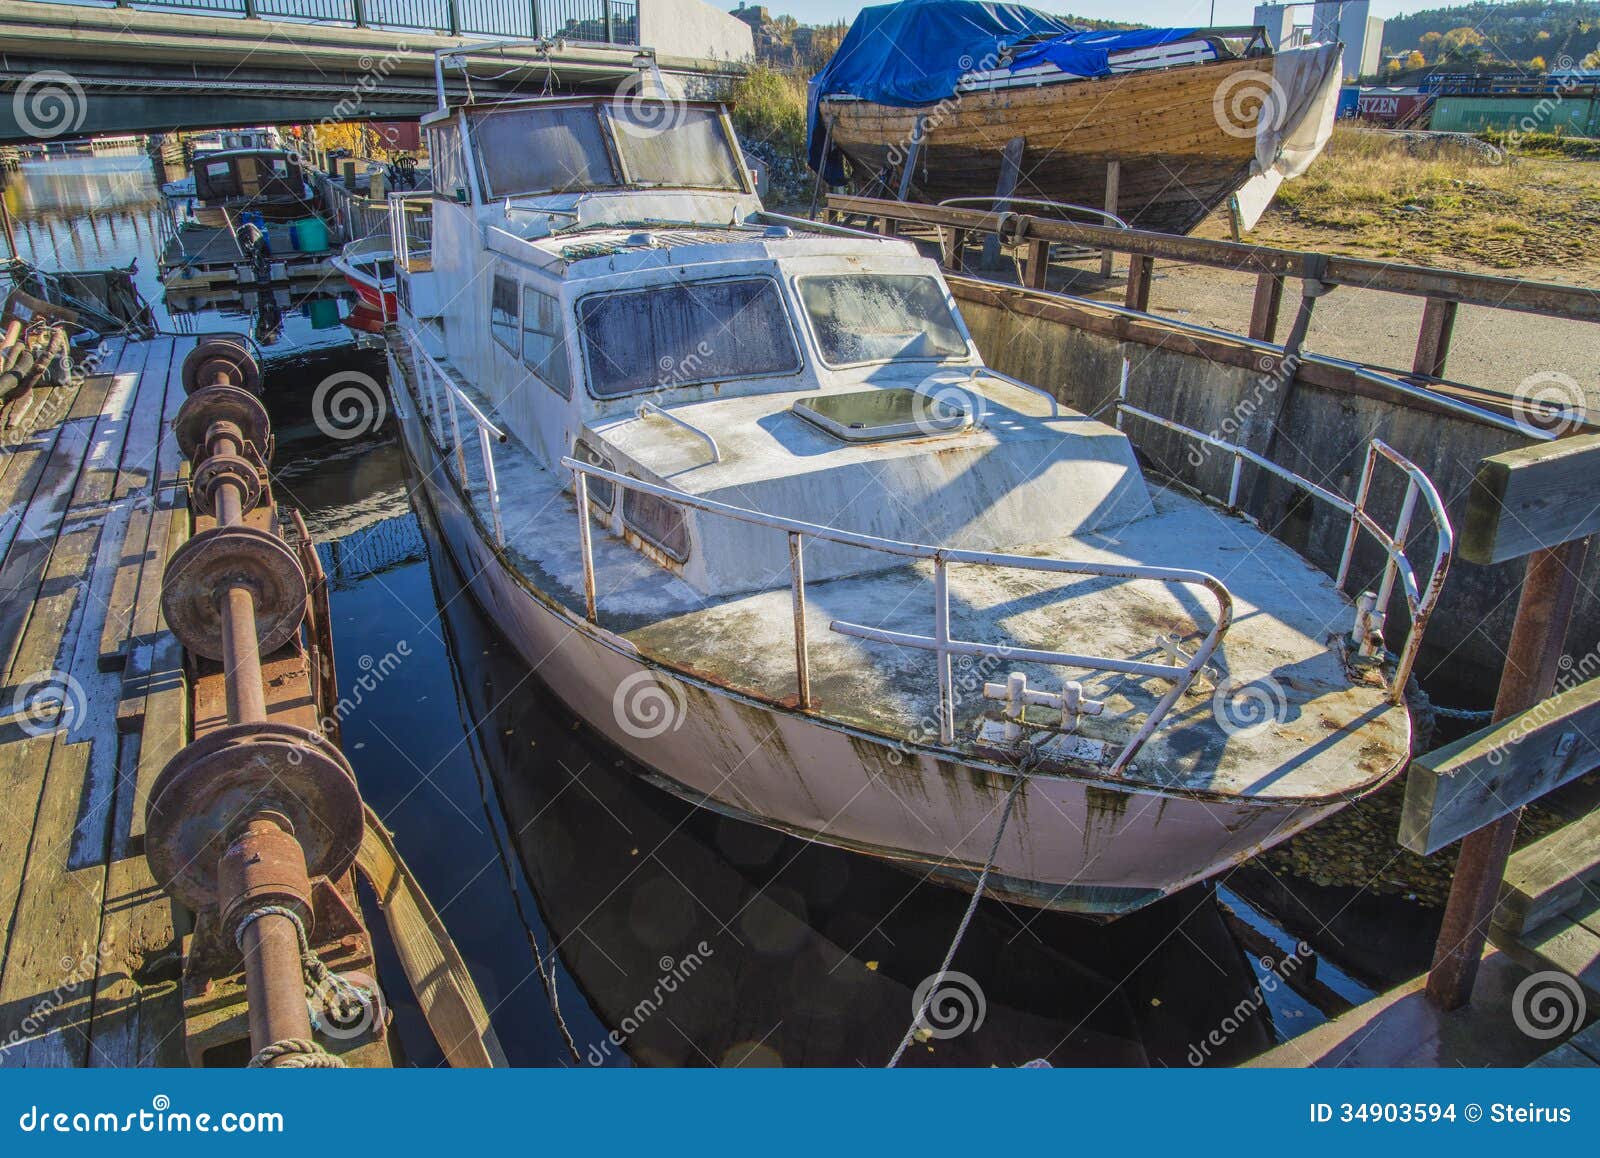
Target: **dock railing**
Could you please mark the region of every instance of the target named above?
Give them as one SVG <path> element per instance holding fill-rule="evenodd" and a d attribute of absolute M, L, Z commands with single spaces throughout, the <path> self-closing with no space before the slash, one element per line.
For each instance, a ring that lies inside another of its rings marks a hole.
<path fill-rule="evenodd" d="M 839 634 L 934 653 L 937 658 L 939 743 L 954 744 L 956 698 L 951 660 L 954 656 L 995 659 L 1159 679 L 1171 683 L 1109 769 L 1113 775 L 1125 770 L 1168 713 L 1210 663 L 1232 622 L 1233 599 L 1223 582 L 1197 570 L 1128 564 L 1122 566 L 949 548 L 888 539 L 759 512 L 661 486 L 568 457 L 561 464 L 573 472 L 586 618 L 599 624 L 588 483 L 593 478 L 688 509 L 782 532 L 788 536 L 797 697 L 801 710 L 813 708 L 807 634 L 808 611 L 803 553 L 807 538 L 933 564 L 933 634 L 923 635 L 835 620 L 828 627 Z M 1179 665 L 957 639 L 951 633 L 949 572 L 956 565 L 995 567 L 1036 573 L 1157 582 L 1206 589 L 1217 603 L 1214 623 L 1184 664 Z"/>
<path fill-rule="evenodd" d="M 967 234 L 996 235 L 1006 244 L 1047 250 L 1051 243 L 1066 243 L 1130 256 L 1123 310 L 1148 313 L 1154 265 L 1159 260 L 1257 275 L 1248 333 L 1241 335 L 1162 317 L 1162 323 L 1189 331 L 1254 343 L 1275 344 L 1286 279 L 1299 279 L 1302 289 L 1291 328 L 1281 350 L 1303 362 L 1343 369 L 1398 396 L 1427 399 L 1432 403 L 1535 440 L 1546 437 L 1533 421 L 1518 422 L 1488 407 L 1494 400 L 1443 379 L 1458 308 L 1465 305 L 1586 322 L 1600 322 L 1600 296 L 1583 287 L 1342 256 L 1092 224 L 1021 212 L 982 210 L 835 194 L 827 197 L 823 220 L 861 220 L 892 236 L 903 226 L 935 230 L 942 240 L 941 251 L 953 272 L 959 272 Z M 1410 373 L 1401 375 L 1302 350 L 1316 300 L 1340 286 L 1426 300 Z M 1044 290 L 1048 260 L 1029 263 L 1025 289 Z"/>

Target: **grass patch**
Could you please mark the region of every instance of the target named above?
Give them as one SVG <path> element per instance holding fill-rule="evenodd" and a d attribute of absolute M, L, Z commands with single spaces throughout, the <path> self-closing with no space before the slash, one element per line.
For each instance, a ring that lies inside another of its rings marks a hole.
<path fill-rule="evenodd" d="M 733 123 L 743 139 L 765 143 L 781 153 L 799 157 L 803 154 L 806 131 L 806 77 L 800 73 L 758 65 L 736 83 L 731 95 Z"/>
<path fill-rule="evenodd" d="M 1563 266 L 1563 280 L 1600 267 L 1600 167 L 1569 159 L 1569 155 L 1547 156 L 1521 148 L 1497 164 L 1464 143 L 1417 141 L 1340 126 L 1325 150 L 1304 176 L 1285 184 L 1251 239 L 1265 244 L 1396 258 L 1405 262 L 1500 269 Z"/>

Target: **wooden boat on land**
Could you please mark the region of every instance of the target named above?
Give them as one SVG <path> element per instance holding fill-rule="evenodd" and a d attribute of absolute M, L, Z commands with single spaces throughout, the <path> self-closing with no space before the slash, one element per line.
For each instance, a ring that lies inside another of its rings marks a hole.
<path fill-rule="evenodd" d="M 848 159 L 848 184 L 861 194 L 931 202 L 991 193 L 1105 209 L 1135 228 L 1185 234 L 1251 181 L 1260 182 L 1259 205 L 1263 209 L 1284 175 L 1278 154 L 1282 141 L 1295 140 L 1297 172 L 1310 162 L 1331 130 L 1340 70 L 1339 45 L 1314 45 L 1273 54 L 1258 29 L 1200 29 L 1190 38 L 1150 49 L 1110 53 L 1109 75 L 1086 78 L 1047 64 L 966 72 L 951 96 L 930 104 L 896 106 L 841 93 L 818 95 L 818 120 L 829 149 Z"/>
<path fill-rule="evenodd" d="M 399 318 L 387 337 L 393 407 L 425 498 L 475 597 L 558 697 L 665 787 L 704 808 L 903 865 L 933 879 L 1032 905 L 1106 917 L 1129 912 L 1250 856 L 1385 783 L 1407 760 L 1411 729 L 1403 689 L 1449 560 L 1449 524 L 1432 483 L 1410 462 L 1373 440 L 1356 498 L 1348 500 L 1262 456 L 1113 396 L 1112 413 L 1093 418 L 985 365 L 938 267 L 904 241 L 772 214 L 757 199 L 724 109 L 698 102 L 572 98 L 445 106 L 423 121 L 444 178 L 431 198 L 430 316 L 420 316 L 404 199 L 390 200 Z M 1246 469 L 1282 478 L 1348 521 L 1349 546 L 1337 576 L 1325 574 L 1237 512 Z M 1234 461 L 1233 495 L 1217 502 L 1147 480 L 1136 436 L 1154 430 Z M 1405 558 L 1406 531 L 1379 527 L 1365 506 L 1376 473 L 1407 488 L 1405 512 L 1432 520 L 1437 546 L 1426 579 Z M 1352 599 L 1351 551 L 1362 536 L 1380 543 L 1387 563 L 1375 593 Z M 1412 613 L 1392 663 L 1381 633 L 1390 594 Z"/>

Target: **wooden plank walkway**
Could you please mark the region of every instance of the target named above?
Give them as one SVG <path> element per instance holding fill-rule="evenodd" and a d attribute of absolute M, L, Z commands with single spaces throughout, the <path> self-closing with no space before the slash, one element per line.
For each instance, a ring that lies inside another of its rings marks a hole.
<path fill-rule="evenodd" d="M 31 426 L 0 448 L 0 656 L 6 667 L 0 714 L 0 1067 L 184 1064 L 179 939 L 174 907 L 149 877 L 142 849 L 143 792 L 188 733 L 181 651 L 160 624 L 158 594 L 165 561 L 187 530 L 182 462 L 168 425 L 184 397 L 178 371 L 194 339 L 113 342 L 102 373 L 75 387 L 52 388 L 34 407 Z"/>

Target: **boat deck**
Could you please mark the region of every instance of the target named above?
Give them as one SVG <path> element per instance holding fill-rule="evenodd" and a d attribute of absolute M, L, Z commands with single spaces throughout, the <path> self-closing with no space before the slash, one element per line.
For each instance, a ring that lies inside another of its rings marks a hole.
<path fill-rule="evenodd" d="M 234 231 L 227 227 L 189 223 L 177 231 L 166 243 L 160 261 L 162 276 L 169 288 L 240 282 L 257 282 L 258 274 L 241 248 Z M 325 276 L 333 272 L 330 262 L 335 253 L 333 249 L 303 252 L 294 248 L 288 223 L 268 223 L 267 230 L 271 254 L 270 278 L 275 281 Z"/>
<path fill-rule="evenodd" d="M 1158 788 L 1285 801 L 1349 798 L 1373 787 L 1404 761 L 1410 744 L 1406 709 L 1390 706 L 1379 686 L 1350 682 L 1333 640 L 1348 634 L 1353 613 L 1328 576 L 1242 520 L 1181 494 L 1152 487 L 1156 513 L 1105 534 L 1043 542 L 1025 553 L 1101 563 L 1135 562 L 1205 570 L 1224 581 L 1235 600 L 1235 620 L 1219 653 L 1221 672 L 1246 685 L 1220 701 L 1211 683 L 1197 683 L 1142 751 L 1130 780 Z M 599 623 L 665 664 L 776 703 L 793 702 L 796 691 L 792 605 L 787 573 L 773 577 L 774 588 L 746 595 L 706 597 L 622 540 L 596 529 L 593 544 Z M 994 644 L 1072 650 L 1114 658 L 1162 662 L 1161 638 L 1175 631 L 1189 653 L 1212 625 L 1210 599 L 1201 588 L 956 566 L 950 572 L 953 636 Z M 890 737 L 937 740 L 937 681 L 932 653 L 859 640 L 830 630 L 834 619 L 917 635 L 932 633 L 932 568 L 919 564 L 868 575 L 807 583 L 807 637 L 813 694 L 819 714 Z M 574 506 L 564 479 L 545 469 L 514 436 L 494 449 L 507 554 L 533 587 L 577 615 L 583 614 L 583 585 Z M 1081 735 L 1120 746 L 1170 683 L 1115 674 L 1074 672 L 1089 696 L 1106 702 L 1106 714 L 1082 721 Z M 1032 687 L 1060 688 L 1063 670 L 1012 661 L 956 661 L 957 737 L 971 738 L 984 711 L 999 706 L 983 697 L 981 686 L 1022 670 Z M 482 527 L 494 526 L 481 461 L 469 429 L 463 447 L 468 490 Z M 409 368 L 404 342 L 391 337 L 391 351 Z M 473 398 L 492 417 L 487 398 Z"/>
<path fill-rule="evenodd" d="M 178 371 L 194 339 L 169 337 L 138 343 L 117 338 L 108 345 L 107 372 L 89 377 L 81 385 L 39 390 L 20 430 L 9 435 L 0 460 L 0 632 L 10 697 L 9 716 L 0 731 L 0 909 L 5 915 L 0 987 L 0 1066 L 184 1065 L 185 1047 L 174 907 L 151 877 L 142 849 L 143 797 L 158 771 L 188 737 L 181 649 L 159 623 L 158 593 L 165 561 L 188 531 L 179 481 L 182 458 L 166 425 L 184 397 Z M 47 706 L 53 696 L 65 705 L 58 714 Z"/>

